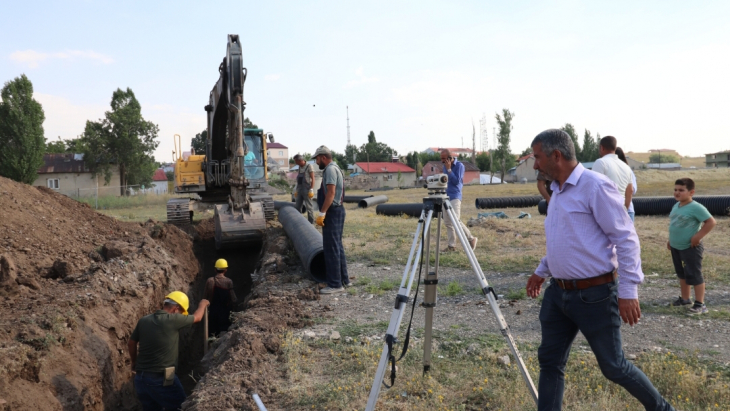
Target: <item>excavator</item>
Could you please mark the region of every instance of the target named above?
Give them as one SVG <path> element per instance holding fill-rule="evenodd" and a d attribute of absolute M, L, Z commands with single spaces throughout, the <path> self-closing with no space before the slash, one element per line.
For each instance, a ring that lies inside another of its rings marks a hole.
<path fill-rule="evenodd" d="M 196 194 L 199 198 L 174 198 L 167 202 L 167 222 L 180 226 L 189 226 L 192 222 L 194 210 L 202 203 L 215 206 L 215 245 L 217 249 L 239 246 L 258 245 L 262 243 L 267 221 L 275 218 L 273 199 L 267 192 L 267 138 L 274 143 L 274 135 L 259 129 L 243 129 L 245 104 L 243 100 L 243 89 L 248 69 L 243 67 L 242 50 L 239 36 L 231 34 L 228 38 L 227 53 L 219 67 L 219 78 L 209 95 L 209 104 L 204 107 L 207 113 L 207 139 L 204 153 L 193 153 L 186 157 L 181 155 L 180 135 L 175 135 L 175 150 L 172 155 L 175 162 L 174 181 L 174 193 L 179 194 Z"/>

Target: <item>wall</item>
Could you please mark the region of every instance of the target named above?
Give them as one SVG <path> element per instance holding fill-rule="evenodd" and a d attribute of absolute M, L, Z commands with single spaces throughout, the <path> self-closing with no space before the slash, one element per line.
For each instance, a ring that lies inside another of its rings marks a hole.
<path fill-rule="evenodd" d="M 59 179 L 59 188 L 54 190 L 69 197 L 93 197 L 96 195 L 97 179 L 92 177 L 92 173 L 46 173 L 39 174 L 33 185 L 47 187 L 47 180 L 52 179 Z M 118 170 L 114 170 L 108 185 L 105 185 L 104 175 L 98 175 L 99 196 L 120 196 L 119 182 L 120 178 Z"/>
<path fill-rule="evenodd" d="M 537 181 L 537 171 L 533 169 L 535 160 L 532 156 L 524 161 L 516 167 L 514 175 L 505 176 L 505 180 L 515 182 L 522 182 L 523 178 L 530 182 Z"/>
<path fill-rule="evenodd" d="M 414 187 L 416 183 L 416 173 L 414 172 L 407 173 L 401 172 L 401 182 L 398 181 L 398 172 L 392 173 L 370 173 L 370 177 L 376 177 L 380 183 L 380 187 L 391 187 L 395 188 L 402 187 Z M 388 176 L 393 176 L 389 180 Z"/>
<path fill-rule="evenodd" d="M 269 162 L 275 162 L 279 168 L 284 169 L 288 169 L 289 159 L 288 148 L 267 148 L 267 157 Z M 282 153 L 280 156 L 280 151 Z"/>

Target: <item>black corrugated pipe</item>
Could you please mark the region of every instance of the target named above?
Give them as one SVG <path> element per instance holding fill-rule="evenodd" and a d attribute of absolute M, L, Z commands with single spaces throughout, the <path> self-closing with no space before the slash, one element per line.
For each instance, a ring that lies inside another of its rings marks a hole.
<path fill-rule="evenodd" d="M 532 207 L 538 205 L 541 200 L 545 201 L 542 196 L 522 196 L 518 197 L 505 197 L 483 198 L 476 198 L 475 204 L 477 209 L 490 209 L 497 208 L 520 207 Z"/>
<path fill-rule="evenodd" d="M 407 215 L 413 217 L 420 217 L 423 207 L 423 203 L 398 203 L 394 204 L 383 204 L 377 205 L 376 210 L 376 214 L 380 215 L 391 216 L 397 216 L 402 214 Z"/>
<path fill-rule="evenodd" d="M 325 259 L 324 260 L 322 235 L 310 224 L 306 218 L 293 207 L 283 206 L 278 210 L 278 218 L 284 229 L 294 245 L 296 251 L 305 269 L 316 282 L 326 282 Z"/>
<path fill-rule="evenodd" d="M 548 214 L 547 213 L 548 204 L 547 204 L 546 200 L 542 199 L 537 205 L 539 214 L 544 215 Z"/>
<path fill-rule="evenodd" d="M 636 215 L 668 215 L 677 201 L 672 197 L 636 197 L 632 199 Z M 726 216 L 730 215 L 730 196 L 726 195 L 724 196 L 696 196 L 692 199 L 705 206 L 710 213 L 715 216 Z"/>
<path fill-rule="evenodd" d="M 384 195 L 379 195 L 381 196 L 376 196 L 363 199 L 362 200 L 358 202 L 358 207 L 361 208 L 366 208 L 370 206 L 386 203 L 388 201 L 388 197 Z"/>
<path fill-rule="evenodd" d="M 288 206 L 295 207 L 295 203 L 294 202 L 280 201 L 274 201 L 274 208 L 275 210 L 279 210 L 283 207 Z"/>
<path fill-rule="evenodd" d="M 345 195 L 344 198 L 344 203 L 359 203 L 362 199 L 373 197 L 373 195 L 364 195 L 360 196 L 354 195 Z"/>

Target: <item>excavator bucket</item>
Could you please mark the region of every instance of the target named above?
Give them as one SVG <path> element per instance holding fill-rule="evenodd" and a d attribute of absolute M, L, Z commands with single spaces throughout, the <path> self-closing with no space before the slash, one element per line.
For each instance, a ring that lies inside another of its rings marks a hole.
<path fill-rule="evenodd" d="M 256 246 L 262 244 L 266 227 L 266 222 L 264 210 L 260 202 L 250 202 L 248 211 L 243 209 L 230 211 L 228 204 L 215 205 L 215 243 L 216 249 L 230 248 L 243 245 L 252 245 Z"/>

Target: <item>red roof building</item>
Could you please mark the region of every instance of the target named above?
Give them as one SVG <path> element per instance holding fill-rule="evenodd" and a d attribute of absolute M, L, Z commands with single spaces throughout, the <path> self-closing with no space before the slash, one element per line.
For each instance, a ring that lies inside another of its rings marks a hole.
<path fill-rule="evenodd" d="M 167 181 L 167 177 L 164 170 L 161 168 L 156 170 L 152 178 L 153 181 Z"/>
<path fill-rule="evenodd" d="M 405 164 L 397 162 L 357 162 L 354 166 L 354 172 L 369 175 L 381 179 L 381 187 L 413 187 L 416 183 L 416 171 Z"/>

